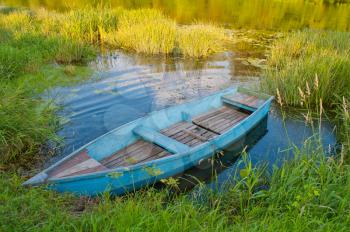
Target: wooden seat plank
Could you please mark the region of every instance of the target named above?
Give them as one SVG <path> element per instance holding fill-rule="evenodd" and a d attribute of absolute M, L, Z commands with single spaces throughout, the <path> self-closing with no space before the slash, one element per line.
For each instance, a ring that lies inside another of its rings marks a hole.
<path fill-rule="evenodd" d="M 249 116 L 249 114 L 227 106 L 222 106 L 224 107 L 219 108 L 216 110 L 217 114 L 213 113 L 212 111 L 209 117 L 202 117 L 201 115 L 193 119 L 193 123 L 210 131 L 213 131 L 219 134 L 221 134 L 230 128 L 238 123 L 245 118 Z"/>
<path fill-rule="evenodd" d="M 240 104 L 245 105 L 252 108 L 259 108 L 265 101 L 264 99 L 260 99 L 259 97 L 243 93 L 239 92 L 237 92 L 231 95 L 226 95 L 222 98 L 232 102 L 236 102 Z"/>
<path fill-rule="evenodd" d="M 216 134 L 189 122 L 182 122 L 174 125 L 168 128 L 162 129 L 161 133 L 171 138 L 176 140 L 181 143 L 185 144 L 191 147 L 195 146 L 210 140 L 211 139 L 217 136 L 217 134 Z"/>

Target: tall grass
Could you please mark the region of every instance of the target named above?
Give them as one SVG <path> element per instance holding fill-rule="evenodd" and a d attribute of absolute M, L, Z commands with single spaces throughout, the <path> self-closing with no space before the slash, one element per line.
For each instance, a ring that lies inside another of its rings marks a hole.
<path fill-rule="evenodd" d="M 271 54 L 268 60 L 268 68 L 262 81 L 262 87 L 271 93 L 276 93 L 277 88 L 279 90 L 283 99 L 288 105 L 297 106 L 301 106 L 300 95 L 304 94 L 307 99 L 309 105 L 316 106 L 318 101 L 322 99 L 324 106 L 331 109 L 337 98 L 344 96 L 348 99 L 350 98 L 350 91 L 348 91 L 350 87 L 350 50 L 348 45 L 350 42 L 350 33 L 332 32 L 305 31 L 293 33 L 278 41 L 274 45 L 271 50 Z"/>
<path fill-rule="evenodd" d="M 308 31 L 295 32 L 277 41 L 272 47 L 267 69 L 261 83 L 263 89 L 273 94 L 277 94 L 277 98 L 280 105 L 292 106 L 306 109 L 308 113 L 304 115 L 307 122 L 312 122 L 312 114 L 315 112 L 317 117 L 321 118 L 322 114 L 327 114 L 331 121 L 337 125 L 337 134 L 340 141 L 343 145 L 342 150 L 342 154 L 347 156 L 346 159 L 349 159 L 350 152 L 349 147 L 350 142 L 349 137 L 349 120 L 350 82 L 350 49 L 348 45 L 350 42 L 350 33 L 346 32 Z"/>
<path fill-rule="evenodd" d="M 38 153 L 43 142 L 44 142 L 49 138 L 55 138 L 54 129 L 54 125 L 53 125 L 55 118 L 52 113 L 53 109 L 50 104 L 46 104 L 40 100 L 31 98 L 31 90 L 27 89 L 23 86 L 14 86 L 1 81 L 0 82 L 1 86 L 0 93 L 1 98 L 0 101 L 0 149 L 1 159 L 0 166 L 5 164 L 11 166 L 10 164 L 27 166 L 24 162 L 29 162 L 35 158 L 34 154 Z"/>
<path fill-rule="evenodd" d="M 133 10 L 122 13 L 119 19 L 118 29 L 114 37 L 118 46 L 127 50 L 132 50 L 140 53 L 151 54 L 170 54 L 173 50 L 175 45 L 176 23 L 164 16 L 159 12 L 155 10 L 149 10 Z"/>
<path fill-rule="evenodd" d="M 27 54 L 25 54 L 22 50 L 6 45 L 0 45 L 0 76 L 3 78 L 10 79 L 24 72 L 29 61 Z"/>
<path fill-rule="evenodd" d="M 53 12 L 49 12 L 43 9 L 32 11 L 14 11 L 0 17 L 0 25 L 4 28 L 12 31 L 16 36 L 20 36 L 26 33 L 40 35 L 68 40 L 77 44 L 92 45 L 105 45 L 109 47 L 118 48 L 146 54 L 164 54 L 177 55 L 181 54 L 188 57 L 203 57 L 222 50 L 225 34 L 223 29 L 216 26 L 199 23 L 188 26 L 183 26 L 177 25 L 175 21 L 167 17 L 158 10 L 150 9 L 126 10 L 120 8 L 114 9 L 102 7 L 97 9 L 89 8 L 74 10 L 63 13 Z"/>
<path fill-rule="evenodd" d="M 193 57 L 206 57 L 211 54 L 218 52 L 223 51 L 224 47 L 223 46 L 223 42 L 225 39 L 225 33 L 223 29 L 215 26 L 203 24 L 196 24 L 179 28 L 177 35 L 177 40 L 178 46 L 180 53 L 186 56 Z"/>

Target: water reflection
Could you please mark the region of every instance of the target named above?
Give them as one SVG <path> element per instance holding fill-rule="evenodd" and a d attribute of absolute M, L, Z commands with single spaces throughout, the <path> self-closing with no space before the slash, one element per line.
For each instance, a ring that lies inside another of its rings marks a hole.
<path fill-rule="evenodd" d="M 190 23 L 195 20 L 216 22 L 238 28 L 263 29 L 288 30 L 293 29 L 307 28 L 328 29 L 346 31 L 350 31 L 350 4 L 338 4 L 347 1 L 331 1 L 335 4 L 329 4 L 325 1 L 293 0 L 280 1 L 278 0 L 183 0 L 168 0 L 164 1 L 158 0 L 125 0 L 103 1 L 77 0 L 70 1 L 46 0 L 37 1 L 29 0 L 1 0 L 3 4 L 14 6 L 41 7 L 45 7 L 52 9 L 64 10 L 72 8 L 82 8 L 91 5 L 99 6 L 102 2 L 106 5 L 114 7 L 121 6 L 127 8 L 140 8 L 144 7 L 161 9 L 167 14 L 174 18 L 180 23 Z"/>
<path fill-rule="evenodd" d="M 214 56 L 207 60 L 187 60 L 175 58 L 146 57 L 135 55 L 130 55 L 120 52 L 116 52 L 99 57 L 93 65 L 99 71 L 94 79 L 79 86 L 56 89 L 50 93 L 64 106 L 61 114 L 68 122 L 58 134 L 65 137 L 65 147 L 63 153 L 65 155 L 112 129 L 155 110 L 205 96 L 232 85 L 251 85 L 257 83 L 258 77 L 242 77 L 234 75 L 235 65 L 230 58 L 233 54 L 226 53 Z"/>
<path fill-rule="evenodd" d="M 239 85 L 254 85 L 258 83 L 257 77 L 235 75 L 234 54 L 224 53 L 205 60 L 198 61 L 173 58 L 146 57 L 115 52 L 98 58 L 93 65 L 99 71 L 94 79 L 78 86 L 55 89 L 52 93 L 64 107 L 60 114 L 68 120 L 58 134 L 65 138 L 65 145 L 61 155 L 54 158 L 51 163 L 56 161 L 101 135 L 117 127 L 156 110 L 208 95 L 228 86 Z M 247 144 L 256 144 L 249 150 L 253 163 L 266 162 L 271 166 L 282 160 L 290 158 L 291 153 L 285 150 L 294 144 L 300 147 L 307 138 L 315 132 L 302 121 L 294 120 L 290 118 L 283 122 L 280 113 L 273 107 L 267 125 L 268 132 L 257 130 L 239 145 L 245 145 L 253 136 L 253 141 Z M 191 176 L 196 175 L 196 179 L 205 180 L 211 179 L 213 173 L 217 173 L 217 185 L 223 184 L 237 170 L 235 153 L 243 148 L 241 146 L 227 156 L 223 166 L 219 165 L 212 167 L 204 164 L 189 171 L 182 178 L 188 180 L 184 183 L 197 183 Z M 322 123 L 323 146 L 334 145 L 336 141 L 330 124 Z M 258 141 L 258 135 L 263 137 Z"/>

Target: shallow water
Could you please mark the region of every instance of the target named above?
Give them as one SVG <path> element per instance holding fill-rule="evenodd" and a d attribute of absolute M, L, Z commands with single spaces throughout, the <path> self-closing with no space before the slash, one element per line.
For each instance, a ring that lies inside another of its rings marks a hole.
<path fill-rule="evenodd" d="M 65 138 L 65 144 L 61 155 L 54 157 L 51 163 L 56 161 L 101 135 L 119 126 L 145 115 L 150 112 L 208 95 L 229 86 L 240 85 L 254 86 L 258 83 L 259 77 L 235 75 L 241 72 L 236 69 L 234 59 L 229 58 L 235 54 L 225 53 L 213 57 L 207 60 L 193 61 L 178 59 L 170 59 L 151 57 L 146 58 L 141 56 L 124 54 L 120 51 L 101 57 L 92 65 L 99 71 L 92 80 L 77 86 L 56 89 L 49 94 L 65 107 L 59 114 L 66 119 L 66 123 L 58 134 Z M 284 152 L 293 144 L 301 147 L 306 139 L 313 135 L 313 130 L 302 122 L 288 117 L 284 123 L 278 109 L 273 107 L 268 120 L 268 132 L 248 151 L 254 164 L 264 162 L 271 166 L 284 160 L 290 158 L 290 152 Z M 322 126 L 322 142 L 324 147 L 335 145 L 336 141 L 332 132 L 333 128 L 330 124 L 325 122 Z M 217 177 L 219 184 L 230 178 L 236 169 L 235 162 L 227 168 L 217 168 L 219 173 Z M 190 175 L 196 174 L 204 176 L 204 180 L 210 178 L 208 170 L 199 168 Z"/>
<path fill-rule="evenodd" d="M 194 21 L 208 21 L 223 24 L 229 27 L 251 29 L 264 29 L 285 30 L 305 28 L 326 29 L 346 31 L 350 31 L 350 4 L 338 4 L 347 0 L 334 0 L 335 4 L 330 4 L 323 0 L 287 0 L 283 1 L 277 0 L 181 0 L 168 0 L 164 1 L 154 0 L 124 0 L 110 1 L 72 0 L 68 2 L 55 0 L 43 0 L 39 1 L 27 0 L 0 0 L 0 3 L 12 6 L 41 7 L 58 10 L 65 10 L 73 8 L 83 8 L 89 5 L 93 5 L 97 8 L 101 6 L 101 2 L 108 6 L 115 7 L 123 7 L 131 9 L 138 8 L 155 8 L 160 9 L 168 15 L 175 19 L 180 23 L 188 24 Z"/>

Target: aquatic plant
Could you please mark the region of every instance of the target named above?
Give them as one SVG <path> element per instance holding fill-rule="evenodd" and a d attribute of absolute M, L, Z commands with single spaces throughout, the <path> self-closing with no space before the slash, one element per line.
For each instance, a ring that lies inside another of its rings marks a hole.
<path fill-rule="evenodd" d="M 119 19 L 118 29 L 114 36 L 117 46 L 127 50 L 132 50 L 140 53 L 151 54 L 167 54 L 171 53 L 174 47 L 175 41 L 176 25 L 174 21 L 167 18 L 158 11 L 154 10 L 134 10 L 130 11 L 127 11 L 122 14 Z"/>
<path fill-rule="evenodd" d="M 315 118 L 319 127 L 321 126 L 323 118 L 329 118 L 337 127 L 337 136 L 340 143 L 341 143 L 340 152 L 342 159 L 348 160 L 350 156 L 349 121 L 348 117 L 349 113 L 348 105 L 350 98 L 350 50 L 348 46 L 350 42 L 350 34 L 347 32 L 334 32 L 309 31 L 295 32 L 284 37 L 277 41 L 272 47 L 265 75 L 261 82 L 262 88 L 271 93 L 276 94 L 280 105 L 293 106 L 304 110 L 303 114 L 305 122 L 313 127 L 315 126 Z M 320 127 L 314 132 L 320 134 Z"/>
<path fill-rule="evenodd" d="M 75 54 L 77 51 L 81 53 L 73 59 L 67 56 L 68 63 L 82 55 L 85 49 L 90 45 L 108 46 L 146 54 L 173 54 L 177 55 L 181 54 L 188 57 L 203 57 L 222 50 L 225 34 L 223 29 L 214 25 L 199 23 L 188 26 L 183 26 L 177 25 L 175 21 L 167 17 L 158 10 L 150 9 L 125 10 L 120 8 L 114 9 L 106 7 L 102 7 L 97 10 L 91 7 L 83 9 L 71 10 L 64 13 L 52 12 L 42 9 L 31 11 L 20 10 L 3 15 L 0 15 L 0 25 L 4 28 L 15 34 L 16 37 L 26 36 L 28 34 L 53 38 L 57 40 L 63 40 L 57 46 L 59 49 L 62 45 L 61 53 L 63 56 L 68 54 Z M 63 54 L 63 51 L 69 50 L 74 44 L 75 52 Z M 63 42 L 68 39 L 72 45 Z"/>
<path fill-rule="evenodd" d="M 268 62 L 268 67 L 262 80 L 262 88 L 272 93 L 278 88 L 284 101 L 289 105 L 300 106 L 301 98 L 305 98 L 302 102 L 311 106 L 317 106 L 317 102 L 322 98 L 325 108 L 331 108 L 334 102 L 336 96 L 344 96 L 350 99 L 350 93 L 348 90 L 350 87 L 350 51 L 348 45 L 350 42 L 350 34 L 347 32 L 331 32 L 309 31 L 303 31 L 290 34 L 276 42 L 271 49 L 271 53 Z"/>
<path fill-rule="evenodd" d="M 23 73 L 28 63 L 28 57 L 22 50 L 6 45 L 0 45 L 0 77 L 2 78 L 9 79 L 14 77 L 19 74 Z"/>
<path fill-rule="evenodd" d="M 180 53 L 185 56 L 194 57 L 206 57 L 211 54 L 221 51 L 223 51 L 224 47 L 225 33 L 223 29 L 219 27 L 213 25 L 197 23 L 192 25 L 186 26 L 181 27 L 178 29 L 176 42 Z"/>

